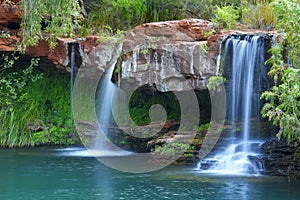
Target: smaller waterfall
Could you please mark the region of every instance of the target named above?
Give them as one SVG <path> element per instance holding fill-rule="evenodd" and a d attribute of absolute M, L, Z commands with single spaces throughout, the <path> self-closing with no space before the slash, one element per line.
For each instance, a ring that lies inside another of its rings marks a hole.
<path fill-rule="evenodd" d="M 190 47 L 189 48 L 190 65 L 190 72 L 191 74 L 195 74 L 194 71 L 194 52 L 195 46 L 194 45 Z"/>
<path fill-rule="evenodd" d="M 79 54 L 80 54 L 79 49 L 79 44 L 77 43 L 71 43 L 69 44 L 70 54 L 70 91 L 70 112 L 71 110 L 70 116 L 73 121 L 73 112 L 72 107 L 73 109 L 73 92 L 74 82 L 78 71 L 82 61 L 82 60 L 78 58 L 80 57 Z M 74 128 L 74 123 L 72 120 L 72 128 Z"/>
<path fill-rule="evenodd" d="M 115 88 L 114 84 L 110 81 L 113 72 L 114 66 L 116 62 L 107 70 L 107 71 L 103 78 L 102 78 L 100 87 L 99 96 L 98 96 L 100 104 L 98 108 L 98 117 L 100 132 L 103 132 L 97 134 L 94 146 L 94 148 L 101 151 L 105 150 L 109 150 L 111 148 L 108 144 L 106 140 L 106 136 L 108 133 L 111 120 L 111 102 Z"/>
<path fill-rule="evenodd" d="M 259 127 L 252 129 L 252 120 L 260 118 L 260 95 L 262 91 L 262 80 L 266 76 L 266 72 L 264 62 L 265 61 L 264 56 L 265 51 L 263 38 L 260 36 L 248 36 L 232 36 L 226 40 L 224 52 L 224 64 L 228 66 L 227 74 L 225 74 L 227 78 L 227 85 L 226 87 L 228 99 L 227 112 L 228 118 L 231 122 L 230 138 L 226 142 L 227 147 L 220 150 L 215 156 L 205 159 L 199 163 L 201 169 L 201 165 L 206 166 L 207 172 L 227 174 L 249 174 L 258 175 L 263 168 L 259 161 L 257 149 L 259 149 L 260 141 L 253 141 L 254 135 L 260 134 Z M 218 66 L 221 59 L 218 56 Z"/>
<path fill-rule="evenodd" d="M 101 80 L 97 100 L 97 115 L 98 119 L 99 127 L 93 146 L 92 154 L 96 156 L 118 156 L 127 155 L 132 153 L 121 149 L 116 146 L 109 140 L 107 136 L 108 136 L 110 131 L 112 119 L 112 100 L 116 87 L 111 80 L 113 73 L 114 67 L 117 61 L 115 61 L 104 74 Z"/>
<path fill-rule="evenodd" d="M 222 44 L 223 43 L 219 44 L 219 50 L 218 51 L 219 53 L 217 57 L 217 61 L 216 65 L 217 69 L 216 70 L 216 74 L 219 75 L 220 73 L 220 69 L 222 54 Z"/>
<path fill-rule="evenodd" d="M 73 99 L 72 101 L 73 96 L 73 92 L 74 76 L 76 67 L 75 62 L 75 47 L 73 44 L 71 47 L 70 65 L 71 67 L 70 71 L 71 69 L 70 78 L 70 97 L 71 109 L 73 106 Z M 72 108 L 71 110 L 71 115 L 70 115 L 72 119 L 73 113 Z"/>

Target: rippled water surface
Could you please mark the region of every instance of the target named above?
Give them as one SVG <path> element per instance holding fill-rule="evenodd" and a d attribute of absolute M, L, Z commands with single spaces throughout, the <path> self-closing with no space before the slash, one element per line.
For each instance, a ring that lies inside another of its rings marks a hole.
<path fill-rule="evenodd" d="M 251 199 L 255 200 L 294 199 L 300 199 L 300 180 L 290 179 L 286 178 L 272 177 L 219 176 L 211 174 L 204 174 L 191 168 L 172 166 L 156 172 L 141 174 L 133 174 L 120 172 L 109 168 L 103 165 L 97 160 L 89 155 L 83 148 L 36 148 L 32 149 L 0 149 L 0 199 L 42 199 L 46 200 L 61 199 L 81 199 L 85 200 L 94 199 L 104 200 L 117 199 L 186 199 L 215 199 L 246 200 Z"/>

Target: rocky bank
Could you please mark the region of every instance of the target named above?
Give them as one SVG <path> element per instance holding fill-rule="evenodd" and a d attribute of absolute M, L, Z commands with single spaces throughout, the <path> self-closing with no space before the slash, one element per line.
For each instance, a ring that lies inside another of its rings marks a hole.
<path fill-rule="evenodd" d="M 283 139 L 278 140 L 277 138 L 273 138 L 268 140 L 261 146 L 262 157 L 261 159 L 264 165 L 265 169 L 264 174 L 268 175 L 277 176 L 282 176 L 299 177 L 300 175 L 300 147 L 298 143 L 297 142 L 293 142 L 289 143 L 285 140 Z"/>

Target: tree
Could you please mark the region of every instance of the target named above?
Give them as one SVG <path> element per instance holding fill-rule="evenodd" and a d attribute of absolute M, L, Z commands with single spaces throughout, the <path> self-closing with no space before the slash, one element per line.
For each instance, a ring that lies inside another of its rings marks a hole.
<path fill-rule="evenodd" d="M 271 49 L 272 57 L 267 62 L 272 65 L 269 75 L 274 78 L 275 84 L 270 91 L 267 91 L 262 94 L 262 98 L 268 101 L 264 106 L 262 110 L 262 115 L 272 121 L 274 125 L 278 125 L 280 129 L 277 135 L 278 139 L 283 135 L 287 140 L 289 142 L 296 140 L 300 142 L 300 55 L 299 51 L 300 47 L 300 15 L 299 2 L 296 0 L 276 0 L 270 4 L 274 7 L 276 18 L 276 29 L 282 34 L 278 35 L 281 37 L 279 43 L 275 43 Z"/>

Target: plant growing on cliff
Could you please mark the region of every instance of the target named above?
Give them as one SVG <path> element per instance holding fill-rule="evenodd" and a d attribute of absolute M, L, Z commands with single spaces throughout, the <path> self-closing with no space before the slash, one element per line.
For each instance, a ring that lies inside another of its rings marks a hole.
<path fill-rule="evenodd" d="M 172 143 L 165 143 L 162 145 L 156 145 L 155 148 L 154 152 L 155 154 L 159 154 L 161 156 L 170 157 L 174 157 L 178 156 L 184 152 L 185 152 L 190 149 L 191 150 L 195 147 L 191 146 L 188 142 L 174 142 Z"/>
<path fill-rule="evenodd" d="M 38 60 L 34 59 L 29 63 L 22 62 L 13 56 L 3 56 L 0 60 L 0 146 L 10 147 L 23 146 L 31 146 L 43 144 L 72 144 L 79 141 L 74 136 L 74 131 L 72 119 L 70 115 L 70 79 L 68 73 L 57 72 L 46 67 L 38 66 Z"/>
<path fill-rule="evenodd" d="M 211 76 L 209 79 L 209 81 L 207 85 L 207 88 L 212 91 L 218 91 L 221 85 L 225 83 L 226 80 L 227 79 L 221 76 Z"/>
<path fill-rule="evenodd" d="M 21 29 L 21 35 L 23 39 L 21 43 L 22 50 L 25 50 L 26 46 L 32 46 L 37 44 L 40 39 L 46 39 L 49 43 L 49 45 L 52 49 L 55 45 L 55 41 L 56 37 L 73 37 L 75 33 L 75 29 L 79 26 L 80 21 L 82 17 L 80 13 L 81 9 L 79 5 L 78 0 L 22 0 L 21 3 L 23 10 Z M 45 30 L 45 34 L 41 33 Z"/>
<path fill-rule="evenodd" d="M 22 67 L 20 71 L 15 71 L 13 67 L 18 59 L 18 57 L 13 56 L 11 57 L 7 56 L 3 56 L 0 67 L 0 144 L 1 146 L 5 145 L 14 146 L 31 143 L 29 134 L 28 136 L 28 125 L 36 120 L 37 111 L 35 106 L 35 102 L 29 101 L 28 96 L 26 89 L 28 86 L 30 84 L 37 81 L 42 78 L 42 74 L 33 74 L 34 67 L 38 66 L 38 60 L 33 59 L 28 67 Z"/>
<path fill-rule="evenodd" d="M 10 37 L 10 33 L 8 33 L 4 31 L 0 31 L 0 39 L 1 39 L 5 38 Z"/>
<path fill-rule="evenodd" d="M 200 43 L 199 46 L 201 50 L 204 54 L 208 54 L 209 50 L 210 50 L 208 46 L 207 47 L 207 42 L 205 43 Z"/>
<path fill-rule="evenodd" d="M 282 32 L 280 36 L 284 38 L 278 43 L 275 43 L 270 51 L 272 53 L 272 57 L 267 62 L 272 65 L 269 75 L 274 78 L 275 84 L 270 90 L 263 93 L 261 97 L 267 101 L 262 110 L 262 115 L 267 118 L 280 128 L 277 137 L 280 138 L 283 136 L 290 142 L 296 140 L 300 141 L 300 65 L 300 56 L 299 52 L 300 46 L 300 37 L 299 33 L 300 29 L 299 25 L 300 13 L 299 7 L 300 5 L 297 0 L 276 0 L 271 4 L 274 8 L 277 22 L 276 25 L 276 29 Z"/>

